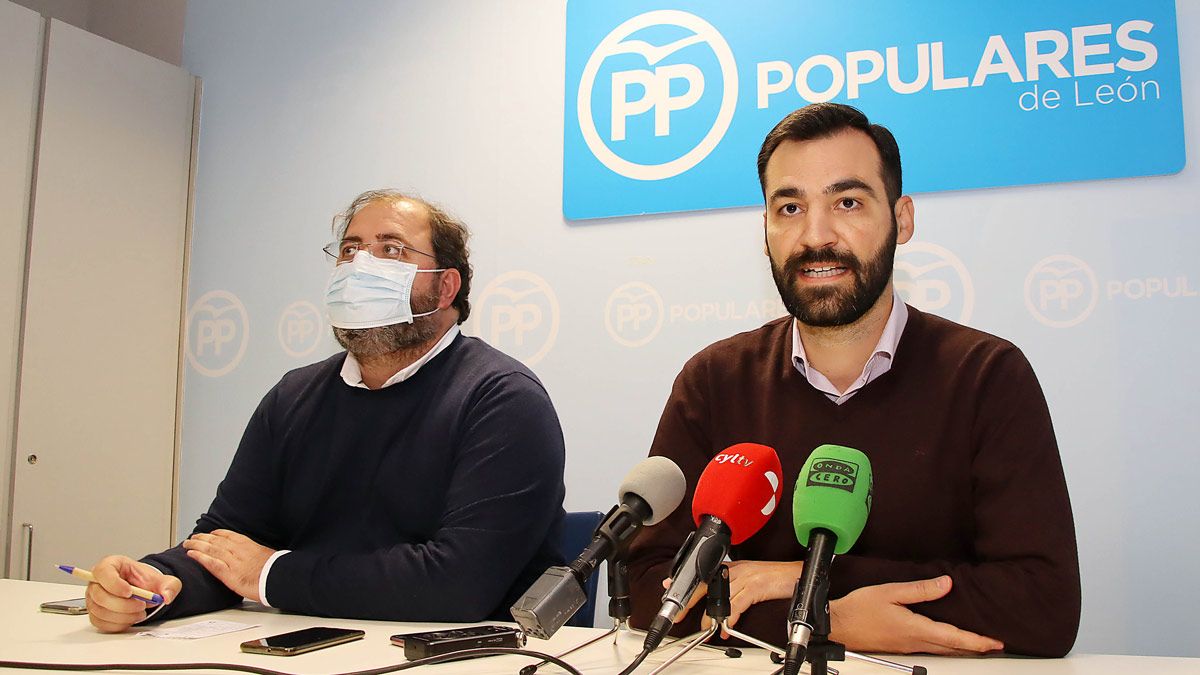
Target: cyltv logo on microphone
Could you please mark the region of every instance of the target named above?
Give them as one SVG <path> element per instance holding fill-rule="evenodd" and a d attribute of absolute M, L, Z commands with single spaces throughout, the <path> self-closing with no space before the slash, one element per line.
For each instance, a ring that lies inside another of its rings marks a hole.
<path fill-rule="evenodd" d="M 839 489 L 853 493 L 857 484 L 859 468 L 855 463 L 831 459 L 821 459 L 814 462 L 808 474 L 806 486 L 827 487 Z"/>
<path fill-rule="evenodd" d="M 747 467 L 751 466 L 754 462 L 746 456 L 740 453 L 732 453 L 722 452 L 714 457 L 712 461 L 721 464 L 732 464 Z"/>

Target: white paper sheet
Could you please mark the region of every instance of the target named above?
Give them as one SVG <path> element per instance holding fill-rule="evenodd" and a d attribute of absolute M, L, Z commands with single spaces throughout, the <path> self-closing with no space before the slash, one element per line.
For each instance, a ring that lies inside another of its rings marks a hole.
<path fill-rule="evenodd" d="M 170 628 L 163 628 L 147 631 L 139 632 L 137 636 L 144 636 L 173 639 L 197 639 L 239 631 L 255 627 L 259 625 L 217 620 L 206 620 L 198 622 Z"/>

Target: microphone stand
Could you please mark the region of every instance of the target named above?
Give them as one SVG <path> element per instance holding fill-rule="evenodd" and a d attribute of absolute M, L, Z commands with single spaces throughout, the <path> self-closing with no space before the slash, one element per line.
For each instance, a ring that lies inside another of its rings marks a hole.
<path fill-rule="evenodd" d="M 848 659 L 853 659 L 914 675 L 927 675 L 927 669 L 921 665 L 909 666 L 899 663 L 851 651 L 846 649 L 845 654 Z M 762 643 L 755 644 L 771 651 L 771 660 L 777 664 L 782 664 L 786 653 L 781 649 Z M 831 667 L 827 669 L 831 675 L 838 675 L 838 671 Z M 746 636 L 736 635 L 743 640 Z"/>
<path fill-rule="evenodd" d="M 719 645 L 702 644 L 720 629 L 728 635 L 770 652 L 772 661 L 782 663 L 786 654 L 785 650 L 737 630 L 728 625 L 730 595 L 727 565 L 722 564 L 710 585 L 707 599 L 706 612 L 713 621 L 709 629 L 697 634 L 676 655 L 648 675 L 655 675 L 688 652 L 698 647 L 721 650 Z M 834 645 L 845 657 L 915 675 L 927 675 L 927 669 L 921 666 L 911 666 L 847 650 L 837 643 L 828 642 L 829 618 L 826 603 L 823 623 L 817 627 L 810 645 L 810 651 L 817 638 Z M 726 654 L 732 658 L 740 657 L 740 650 L 725 647 Z M 827 675 L 840 675 L 839 671 L 825 663 L 824 668 Z M 815 669 L 811 672 L 816 675 Z"/>
<path fill-rule="evenodd" d="M 588 640 L 557 655 L 555 657 L 559 659 L 603 640 L 611 635 L 615 645 L 621 630 L 629 631 L 628 620 L 631 615 L 631 607 L 626 562 L 615 557 L 607 562 L 607 585 L 610 598 L 608 613 L 615 623 L 610 629 L 596 637 Z M 542 666 L 551 662 L 547 659 L 524 667 L 519 671 L 519 675 L 532 675 Z"/>
<path fill-rule="evenodd" d="M 805 657 L 810 665 L 810 675 L 828 675 L 831 671 L 836 675 L 836 671 L 828 667 L 828 661 L 845 661 L 846 655 L 844 645 L 829 640 L 830 624 L 830 617 L 828 609 L 828 585 L 827 580 L 818 591 L 816 612 L 813 618 L 813 631 Z"/>
<path fill-rule="evenodd" d="M 721 564 L 713 578 L 709 583 L 706 601 L 706 613 L 711 619 L 709 627 L 699 633 L 662 664 L 651 671 L 649 675 L 657 675 L 688 653 L 701 645 L 711 638 L 721 627 L 729 615 L 730 603 L 728 568 L 725 564 Z"/>
<path fill-rule="evenodd" d="M 828 675 L 828 661 L 845 661 L 844 645 L 829 640 L 830 624 L 828 596 L 829 590 L 829 570 L 834 554 L 836 538 L 829 530 L 815 529 L 811 536 L 804 565 L 804 572 L 796 582 L 788 624 L 789 638 L 783 671 L 783 675 L 797 675 L 804 662 L 810 663 L 810 675 Z"/>
<path fill-rule="evenodd" d="M 609 589 L 610 600 L 609 607 L 609 614 L 618 621 L 617 629 L 624 629 L 630 632 L 644 635 L 645 631 L 630 627 L 627 622 L 631 614 L 628 583 L 625 563 L 621 561 L 614 566 L 610 562 Z M 736 648 L 705 644 L 698 644 L 699 647 L 721 652 L 730 658 L 737 658 L 741 657 L 741 651 Z M 670 637 L 659 648 L 664 648 L 682 640 L 696 637 L 697 634 L 678 638 Z M 722 564 L 721 569 L 725 569 L 726 581 L 724 592 L 724 601 L 726 608 L 728 604 L 727 568 Z M 614 634 L 613 641 L 615 645 L 619 635 Z M 612 573 L 616 569 L 616 576 Z M 711 590 L 708 597 L 712 597 Z"/>
<path fill-rule="evenodd" d="M 560 659 L 611 636 L 615 645 L 622 631 L 642 634 L 645 632 L 630 627 L 628 622 L 631 615 L 631 604 L 626 562 L 620 559 L 609 559 L 607 569 L 607 582 L 609 598 L 608 612 L 615 624 L 605 632 L 555 656 Z M 741 651 L 735 648 L 728 648 L 703 643 L 720 628 L 728 614 L 729 601 L 728 568 L 722 564 L 713 585 L 710 589 L 708 599 L 710 617 L 714 616 L 714 612 L 723 612 L 720 621 L 714 620 L 713 627 L 698 634 L 699 639 L 694 638 L 673 658 L 654 672 L 659 670 L 694 648 L 701 647 L 718 651 L 731 658 L 741 657 Z M 549 664 L 549 659 L 520 668 L 519 675 L 533 675 L 541 666 Z M 737 634 L 736 636 L 762 647 L 775 649 L 750 637 Z M 678 642 L 681 638 L 674 638 L 661 646 L 665 647 Z M 724 609 L 713 608 L 714 602 Z"/>
<path fill-rule="evenodd" d="M 607 574 L 607 586 L 609 597 L 608 611 L 609 615 L 614 621 L 614 626 L 612 630 L 614 645 L 618 637 L 617 632 L 623 629 L 629 630 L 628 621 L 631 616 L 631 603 L 626 561 L 614 558 L 608 561 Z"/>
<path fill-rule="evenodd" d="M 697 635 L 669 659 L 648 675 L 656 675 L 675 662 L 687 653 L 698 647 L 706 647 L 712 649 L 722 649 L 720 646 L 703 644 L 720 630 L 731 636 L 766 650 L 782 658 L 785 653 L 782 649 L 731 628 L 728 623 L 730 604 L 729 574 L 727 565 L 722 564 L 708 587 L 706 614 L 712 619 L 710 627 Z M 740 656 L 740 650 L 728 647 L 725 652 L 732 657 Z M 828 669 L 829 675 L 840 675 L 836 669 Z M 728 653 L 732 651 L 736 652 L 736 656 Z"/>
<path fill-rule="evenodd" d="M 814 613 L 811 618 L 813 630 L 804 658 L 810 665 L 810 675 L 838 675 L 838 671 L 828 665 L 828 661 L 845 661 L 847 657 L 915 675 L 926 675 L 927 669 L 921 666 L 910 666 L 846 650 L 843 644 L 829 640 L 830 620 L 828 597 L 829 587 L 828 575 L 817 583 L 814 594 Z M 785 658 L 783 673 L 798 672 L 799 664 L 792 664 Z M 801 583 L 798 579 L 797 593 Z M 796 668 L 795 671 L 790 670 L 789 666 Z M 786 653 L 779 654 L 786 657 Z"/>
<path fill-rule="evenodd" d="M 744 641 L 770 652 L 774 661 L 776 656 L 782 658 L 786 652 L 780 648 L 741 632 L 728 625 L 728 611 L 729 595 L 728 566 L 722 565 L 717 575 L 721 579 L 719 592 L 724 594 L 724 603 L 726 610 L 724 615 L 720 617 L 720 628 L 730 636 Z M 840 675 L 838 669 L 827 668 L 828 675 Z"/>

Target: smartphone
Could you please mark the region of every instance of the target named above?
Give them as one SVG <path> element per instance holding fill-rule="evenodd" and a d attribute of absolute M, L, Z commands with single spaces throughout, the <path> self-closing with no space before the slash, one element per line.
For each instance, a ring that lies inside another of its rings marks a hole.
<path fill-rule="evenodd" d="M 86 601 L 85 597 L 73 599 L 42 603 L 40 606 L 41 611 L 51 613 L 73 615 L 80 615 L 87 614 Z"/>
<path fill-rule="evenodd" d="M 295 655 L 361 639 L 366 633 L 362 630 L 326 627 L 314 627 L 244 642 L 240 646 L 242 652 L 286 656 Z"/>
<path fill-rule="evenodd" d="M 525 636 L 518 628 L 494 625 L 486 625 L 456 629 L 392 635 L 390 639 L 393 644 L 405 648 L 405 658 L 411 661 L 461 650 L 488 647 L 505 647 L 516 648 L 523 647 L 525 643 Z"/>

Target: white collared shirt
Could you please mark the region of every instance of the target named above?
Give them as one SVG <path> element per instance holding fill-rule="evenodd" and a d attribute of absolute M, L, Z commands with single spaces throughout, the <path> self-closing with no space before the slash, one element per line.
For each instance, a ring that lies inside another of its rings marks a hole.
<path fill-rule="evenodd" d="M 812 386 L 826 395 L 830 400 L 839 405 L 848 400 L 868 383 L 881 376 L 890 370 L 899 341 L 907 321 L 909 313 L 907 307 L 897 292 L 893 291 L 893 306 L 880 337 L 871 356 L 866 363 L 860 377 L 843 392 L 839 391 L 826 376 L 816 369 L 808 367 L 806 353 L 800 336 L 798 320 L 793 319 L 792 345 L 792 356 L 793 364 Z"/>
<path fill-rule="evenodd" d="M 459 326 L 455 323 L 431 349 L 413 363 L 398 371 L 382 384 L 380 388 L 385 388 L 411 378 L 421 367 L 447 348 L 452 341 L 460 332 Z M 340 374 L 347 385 L 360 388 L 369 388 L 363 383 L 360 364 L 352 353 L 347 352 Z"/>

